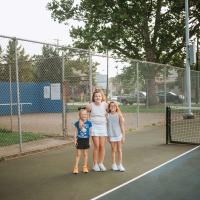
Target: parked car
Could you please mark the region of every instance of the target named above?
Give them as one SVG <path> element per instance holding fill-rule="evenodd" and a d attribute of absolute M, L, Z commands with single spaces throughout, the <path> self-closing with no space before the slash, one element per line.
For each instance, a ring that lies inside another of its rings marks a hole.
<path fill-rule="evenodd" d="M 184 96 L 182 95 L 174 94 L 176 93 L 169 91 L 171 92 L 167 92 L 166 95 L 166 100 L 167 102 L 176 103 L 183 103 L 184 101 Z M 165 101 L 165 92 L 163 91 L 159 92 L 158 91 L 157 95 L 159 99 L 160 104 L 161 103 L 164 103 Z"/>
<path fill-rule="evenodd" d="M 130 105 L 134 103 L 137 103 L 137 93 L 133 94 L 135 95 L 129 95 L 119 96 L 117 97 L 117 101 L 125 105 L 131 104 Z M 139 102 L 142 103 L 146 103 L 146 92 L 142 91 L 139 91 Z"/>
<path fill-rule="evenodd" d="M 132 104 L 136 101 L 135 100 L 133 96 L 123 95 L 125 96 L 119 96 L 117 97 L 117 101 L 124 105 L 131 104 Z"/>
<path fill-rule="evenodd" d="M 112 101 L 117 101 L 117 98 L 119 97 L 115 96 L 111 96 L 109 99 Z"/>
<path fill-rule="evenodd" d="M 142 103 L 146 103 L 147 96 L 146 92 L 142 91 L 139 91 L 139 102 Z M 135 95 L 137 99 L 137 92 Z"/>

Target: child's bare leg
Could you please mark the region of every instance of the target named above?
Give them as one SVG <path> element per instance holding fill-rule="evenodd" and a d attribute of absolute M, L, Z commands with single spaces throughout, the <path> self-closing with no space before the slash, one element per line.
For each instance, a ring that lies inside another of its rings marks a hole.
<path fill-rule="evenodd" d="M 118 170 L 122 172 L 126 171 L 127 170 L 123 167 L 122 162 L 122 143 L 120 140 L 118 143 L 117 141 L 117 146 L 118 160 Z"/>
<path fill-rule="evenodd" d="M 98 158 L 99 148 L 99 137 L 93 136 L 92 138 L 94 146 L 93 149 L 93 163 L 95 166 L 98 162 Z"/>
<path fill-rule="evenodd" d="M 111 142 L 111 152 L 112 164 L 116 163 L 115 157 L 116 149 L 116 142 Z"/>
<path fill-rule="evenodd" d="M 99 137 L 99 163 L 103 163 L 104 162 L 105 152 L 105 145 L 106 137 L 102 136 L 104 137 Z"/>
<path fill-rule="evenodd" d="M 79 161 L 81 156 L 81 150 L 79 149 L 78 148 L 76 152 L 75 163 L 74 168 L 78 168 Z"/>
<path fill-rule="evenodd" d="M 89 172 L 88 167 L 88 150 L 86 149 L 84 150 L 83 151 L 83 171 L 84 173 L 88 173 Z"/>
<path fill-rule="evenodd" d="M 88 164 L 88 151 L 89 150 L 85 149 L 83 151 L 83 166 L 87 166 Z"/>
<path fill-rule="evenodd" d="M 118 163 L 121 164 L 122 162 L 122 144 L 120 140 L 118 143 L 117 141 L 117 149 L 118 159 Z"/>

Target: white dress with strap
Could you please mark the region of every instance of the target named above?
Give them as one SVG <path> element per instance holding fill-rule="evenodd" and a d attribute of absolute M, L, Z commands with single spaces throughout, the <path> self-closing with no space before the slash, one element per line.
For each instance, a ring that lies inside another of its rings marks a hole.
<path fill-rule="evenodd" d="M 93 101 L 90 105 L 91 111 L 90 116 L 92 124 L 92 136 L 107 136 L 107 121 L 106 116 L 107 112 L 106 111 L 107 107 L 107 103 L 105 102 L 100 103 L 102 104 L 96 105 Z"/>

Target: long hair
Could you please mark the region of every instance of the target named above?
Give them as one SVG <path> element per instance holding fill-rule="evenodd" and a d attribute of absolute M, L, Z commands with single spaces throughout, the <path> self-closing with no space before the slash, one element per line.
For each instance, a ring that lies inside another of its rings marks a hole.
<path fill-rule="evenodd" d="M 120 114 L 122 114 L 120 109 L 118 103 L 114 101 L 110 101 L 112 102 L 109 102 L 108 107 L 108 113 L 112 112 L 111 111 L 110 108 L 111 104 L 114 104 L 116 107 L 116 112 Z"/>
<path fill-rule="evenodd" d="M 96 93 L 100 93 L 102 97 L 102 101 L 105 101 L 106 99 L 106 98 L 102 90 L 100 89 L 95 89 L 92 96 L 92 102 L 95 102 L 94 98 Z"/>

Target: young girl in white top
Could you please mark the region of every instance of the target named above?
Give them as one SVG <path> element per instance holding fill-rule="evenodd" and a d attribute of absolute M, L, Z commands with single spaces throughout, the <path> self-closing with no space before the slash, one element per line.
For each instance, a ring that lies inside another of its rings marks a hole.
<path fill-rule="evenodd" d="M 111 143 L 111 147 L 112 165 L 112 170 L 117 171 L 117 170 L 121 171 L 125 171 L 125 169 L 122 164 L 122 143 L 126 142 L 125 141 L 125 135 L 124 122 L 124 118 L 121 112 L 117 103 L 112 101 L 112 102 L 109 103 L 108 108 L 108 132 L 109 142 Z M 115 154 L 117 149 L 118 161 L 116 165 L 116 163 Z"/>
<path fill-rule="evenodd" d="M 92 101 L 88 106 L 87 104 L 87 109 L 90 113 L 90 117 L 92 124 L 93 128 L 92 130 L 92 134 L 91 134 L 94 146 L 93 151 L 93 170 L 96 171 L 106 171 L 106 169 L 103 163 L 105 155 L 105 144 L 107 136 L 107 121 L 106 117 L 107 113 L 107 104 L 105 101 L 105 97 L 101 89 L 97 89 L 93 92 Z"/>

